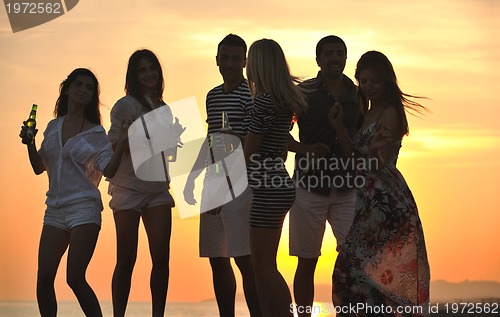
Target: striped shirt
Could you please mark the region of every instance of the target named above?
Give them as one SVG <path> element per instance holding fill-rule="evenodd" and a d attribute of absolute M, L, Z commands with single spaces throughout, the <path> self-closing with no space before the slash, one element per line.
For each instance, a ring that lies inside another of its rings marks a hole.
<path fill-rule="evenodd" d="M 284 158 L 286 150 L 286 145 L 291 122 L 292 114 L 279 114 L 269 93 L 257 96 L 254 100 L 254 106 L 248 120 L 248 132 L 256 134 L 263 134 L 263 138 L 256 153 L 250 159 L 247 170 L 249 184 L 254 194 L 250 218 L 250 227 L 266 227 L 277 228 L 282 227 L 285 217 L 295 198 L 295 189 L 293 183 L 284 166 Z"/>
<path fill-rule="evenodd" d="M 249 89 L 248 83 L 245 79 L 237 88 L 230 92 L 224 92 L 223 85 L 219 85 L 208 92 L 206 100 L 206 106 L 208 129 L 208 134 L 221 132 L 222 124 L 222 112 L 224 111 L 228 114 L 229 123 L 233 131 L 241 135 L 245 134 L 243 130 L 243 121 L 252 107 L 251 97 Z"/>
<path fill-rule="evenodd" d="M 225 92 L 222 84 L 214 88 L 208 92 L 206 100 L 206 106 L 208 129 L 208 138 L 212 149 L 212 153 L 207 153 L 206 165 L 209 167 L 206 176 L 209 177 L 222 171 L 220 163 L 212 164 L 219 160 L 227 155 L 224 144 L 224 139 L 220 131 L 223 125 L 223 111 L 227 114 L 229 124 L 233 131 L 243 136 L 247 133 L 243 128 L 243 122 L 252 108 L 253 105 L 247 80 L 243 80 L 238 87 L 229 92 Z M 238 138 L 233 136 L 234 140 Z"/>
<path fill-rule="evenodd" d="M 254 100 L 254 107 L 252 112 L 248 119 L 248 131 L 257 134 L 265 134 L 265 135 L 259 147 L 257 154 L 264 156 L 262 157 L 280 158 L 284 157 L 286 150 L 286 146 L 288 138 L 288 134 L 290 129 L 292 116 L 291 114 L 279 114 L 276 110 L 274 103 L 270 95 L 268 93 L 257 96 Z"/>

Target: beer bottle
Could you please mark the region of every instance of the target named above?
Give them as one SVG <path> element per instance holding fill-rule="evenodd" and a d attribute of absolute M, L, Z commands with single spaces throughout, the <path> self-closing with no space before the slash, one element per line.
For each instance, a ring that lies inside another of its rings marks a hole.
<path fill-rule="evenodd" d="M 23 137 L 22 139 L 22 143 L 27 144 L 31 144 L 36 132 L 36 118 L 37 104 L 33 104 L 32 107 L 28 120 L 26 120 L 25 125 L 25 127 L 27 127 L 26 133 Z"/>
<path fill-rule="evenodd" d="M 168 148 L 166 151 L 167 157 L 167 161 L 170 162 L 174 162 L 176 161 L 177 153 L 177 146 L 173 146 L 175 147 Z"/>
<path fill-rule="evenodd" d="M 227 112 L 223 111 L 222 114 L 222 126 L 221 130 L 220 130 L 223 135 L 222 137 L 224 146 L 224 151 L 229 154 L 233 152 L 234 150 L 234 145 L 231 141 L 231 138 L 235 137 L 233 136 L 229 135 L 227 136 L 226 137 L 223 132 L 228 132 L 232 131 L 232 128 L 229 123 L 229 120 Z"/>

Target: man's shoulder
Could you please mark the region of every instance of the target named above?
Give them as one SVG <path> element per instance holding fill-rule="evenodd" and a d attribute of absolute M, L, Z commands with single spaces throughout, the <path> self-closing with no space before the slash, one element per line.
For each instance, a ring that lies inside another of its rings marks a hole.
<path fill-rule="evenodd" d="M 207 101 L 211 99 L 237 99 L 246 100 L 251 99 L 251 95 L 247 81 L 245 80 L 238 86 L 230 92 L 225 92 L 223 84 L 217 86 L 211 89 L 207 94 Z"/>
<path fill-rule="evenodd" d="M 348 86 L 349 88 L 353 88 L 357 87 L 354 83 L 352 79 L 347 76 L 348 75 L 343 74 L 343 81 L 344 85 Z"/>
<path fill-rule="evenodd" d="M 207 96 L 212 96 L 210 95 L 218 94 L 223 92 L 223 84 L 219 84 L 208 91 Z"/>
<path fill-rule="evenodd" d="M 241 82 L 231 93 L 243 98 L 251 98 L 251 94 L 247 80 L 245 80 Z"/>
<path fill-rule="evenodd" d="M 304 88 L 308 90 L 315 90 L 318 88 L 319 82 L 317 77 L 315 77 L 302 81 L 299 85 L 299 87 Z"/>

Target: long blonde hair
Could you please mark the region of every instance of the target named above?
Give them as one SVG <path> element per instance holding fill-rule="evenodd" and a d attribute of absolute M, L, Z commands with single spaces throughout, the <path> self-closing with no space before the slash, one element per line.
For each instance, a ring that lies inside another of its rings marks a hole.
<path fill-rule="evenodd" d="M 269 39 L 262 39 L 254 42 L 250 47 L 248 53 L 246 72 L 252 94 L 254 96 L 266 93 L 270 94 L 279 113 L 292 113 L 299 114 L 303 112 L 307 109 L 307 102 L 304 95 L 299 87 L 294 84 L 300 81 L 291 74 L 282 49 L 276 41 Z"/>

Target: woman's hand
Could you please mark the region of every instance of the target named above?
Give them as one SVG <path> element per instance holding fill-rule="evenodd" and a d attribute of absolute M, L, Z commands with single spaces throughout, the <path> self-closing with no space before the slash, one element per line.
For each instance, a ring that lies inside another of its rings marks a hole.
<path fill-rule="evenodd" d="M 370 144 L 370 152 L 375 153 L 375 157 L 379 160 L 379 168 L 384 166 L 386 161 L 390 154 L 390 148 L 387 147 L 393 143 L 392 132 L 390 128 L 386 126 L 382 126 L 377 132 L 374 136 Z"/>
<path fill-rule="evenodd" d="M 42 174 L 45 170 L 45 167 L 39 154 L 36 148 L 35 141 L 35 137 L 39 129 L 33 129 L 29 134 L 28 132 L 29 128 L 26 125 L 26 121 L 24 121 L 19 135 L 22 139 L 22 143 L 27 145 L 28 154 L 31 165 L 36 175 Z"/>
<path fill-rule="evenodd" d="M 236 148 L 239 144 L 240 143 L 243 144 L 244 144 L 245 138 L 231 128 L 224 128 L 220 130 L 220 132 L 224 140 L 224 142 L 228 142 L 233 141 L 235 142 L 232 142 L 234 147 Z M 228 137 L 224 138 L 225 135 L 231 135 L 236 137 L 239 139 L 239 143 L 237 142 L 236 141 L 236 140 L 230 137 Z"/>
<path fill-rule="evenodd" d="M 393 142 L 392 137 L 392 132 L 390 128 L 391 127 L 383 126 L 377 132 L 374 136 L 371 142 L 370 146 L 370 150 L 373 152 L 379 151 L 387 146 Z"/>
<path fill-rule="evenodd" d="M 114 151 L 110 161 L 109 161 L 103 172 L 104 177 L 112 178 L 114 177 L 119 167 L 124 152 L 129 151 L 128 142 L 127 143 L 128 137 L 128 130 L 133 121 L 129 119 L 124 119 L 121 124 L 118 141 L 113 145 Z"/>
<path fill-rule="evenodd" d="M 330 110 L 328 114 L 328 119 L 331 126 L 333 127 L 338 138 L 343 155 L 351 156 L 353 152 L 353 144 L 343 122 L 343 117 L 344 115 L 342 105 L 337 101 Z"/>
<path fill-rule="evenodd" d="M 337 128 L 343 125 L 343 117 L 344 115 L 342 107 L 340 103 L 336 102 L 332 108 L 330 110 L 328 114 L 328 118 L 329 122 L 332 127 Z"/>
<path fill-rule="evenodd" d="M 22 124 L 21 130 L 19 136 L 24 144 L 32 144 L 35 137 L 38 131 L 38 129 L 34 129 L 31 133 L 28 133 L 28 129 L 29 129 L 26 125 L 26 121 L 23 121 L 23 126 Z"/>
<path fill-rule="evenodd" d="M 327 156 L 330 152 L 330 149 L 327 144 L 319 143 L 320 142 L 309 145 L 304 145 L 304 148 L 308 150 L 306 150 L 306 155 L 308 155 L 312 157 L 323 157 Z"/>
<path fill-rule="evenodd" d="M 119 137 L 118 142 L 125 142 L 127 139 L 128 141 L 128 130 L 133 121 L 129 119 L 124 119 L 121 124 Z"/>

